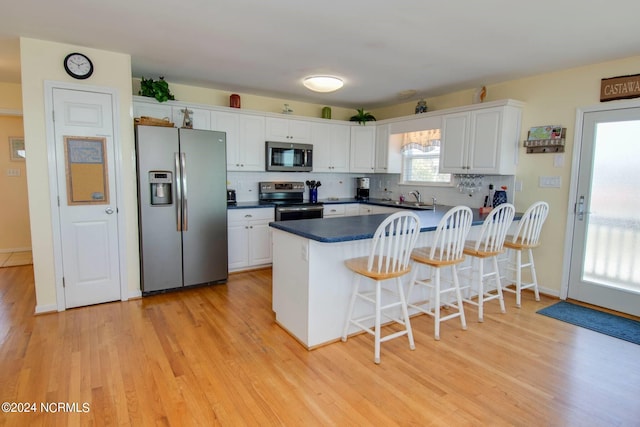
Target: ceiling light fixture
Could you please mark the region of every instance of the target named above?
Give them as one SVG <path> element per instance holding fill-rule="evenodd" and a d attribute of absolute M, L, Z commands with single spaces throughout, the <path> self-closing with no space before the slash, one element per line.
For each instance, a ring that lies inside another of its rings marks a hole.
<path fill-rule="evenodd" d="M 312 76 L 306 77 L 303 81 L 303 85 L 312 91 L 326 93 L 335 91 L 341 88 L 344 84 L 343 80 L 337 77 L 324 75 L 322 76 Z"/>

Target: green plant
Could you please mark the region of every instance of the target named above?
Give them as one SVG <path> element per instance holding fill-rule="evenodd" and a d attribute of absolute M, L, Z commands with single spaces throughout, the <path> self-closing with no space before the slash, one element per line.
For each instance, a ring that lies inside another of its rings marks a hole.
<path fill-rule="evenodd" d="M 165 78 L 161 76 L 157 82 L 152 79 L 145 79 L 143 76 L 141 79 L 141 87 L 138 94 L 142 96 L 153 97 L 160 102 L 165 102 L 169 100 L 174 100 L 175 98 L 173 94 L 171 94 L 168 84 L 164 79 Z"/>
<path fill-rule="evenodd" d="M 363 125 L 368 121 L 376 121 L 376 119 L 371 113 L 367 112 L 365 112 L 363 108 L 359 108 L 361 109 L 357 109 L 358 114 L 351 117 L 349 121 L 356 121 Z"/>

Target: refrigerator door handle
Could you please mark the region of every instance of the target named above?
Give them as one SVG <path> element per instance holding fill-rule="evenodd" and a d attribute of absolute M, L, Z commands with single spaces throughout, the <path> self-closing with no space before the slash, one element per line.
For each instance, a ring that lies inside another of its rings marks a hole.
<path fill-rule="evenodd" d="M 182 184 L 183 197 L 182 202 L 182 231 L 188 231 L 188 202 L 187 179 L 186 154 L 181 152 Z"/>
<path fill-rule="evenodd" d="M 181 182 L 180 157 L 180 153 L 174 153 L 175 164 L 175 168 L 176 200 L 176 227 L 177 231 L 182 231 L 182 193 Z"/>

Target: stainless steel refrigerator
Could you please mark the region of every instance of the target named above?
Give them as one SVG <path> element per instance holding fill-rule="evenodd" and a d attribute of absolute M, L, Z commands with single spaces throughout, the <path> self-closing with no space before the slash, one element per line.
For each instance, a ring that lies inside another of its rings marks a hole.
<path fill-rule="evenodd" d="M 136 126 L 136 148 L 138 184 L 139 227 L 142 295 L 195 285 L 226 282 L 228 276 L 227 239 L 226 166 L 226 134 L 222 132 L 149 126 Z"/>

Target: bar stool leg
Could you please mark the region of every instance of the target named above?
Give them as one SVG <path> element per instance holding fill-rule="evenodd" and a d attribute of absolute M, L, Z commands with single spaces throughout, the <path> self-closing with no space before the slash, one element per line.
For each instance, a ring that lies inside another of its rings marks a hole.
<path fill-rule="evenodd" d="M 452 264 L 452 273 L 457 301 L 459 313 L 460 314 L 461 324 L 462 330 L 467 330 L 466 320 L 463 306 L 462 297 L 460 289 L 456 266 Z"/>
<path fill-rule="evenodd" d="M 499 296 L 499 298 L 500 308 L 502 313 L 506 313 L 506 311 L 503 294 L 502 287 L 501 279 L 499 269 L 498 260 L 497 256 L 493 258 L 493 266 L 495 274 L 495 278 L 497 287 L 497 292 Z"/>
<path fill-rule="evenodd" d="M 534 260 L 532 250 L 533 249 L 529 248 L 528 251 L 530 266 L 531 271 L 532 281 L 534 285 L 535 300 L 540 301 L 536 271 L 535 270 Z"/>
<path fill-rule="evenodd" d="M 380 345 L 381 333 L 380 329 L 381 321 L 381 281 L 376 281 L 376 289 L 375 312 L 375 321 L 374 338 L 375 336 L 374 345 L 375 346 L 374 353 L 374 361 L 376 364 L 380 364 Z M 408 318 L 404 320 L 408 322 Z"/>
<path fill-rule="evenodd" d="M 436 340 L 440 340 L 440 311 L 441 303 L 440 298 L 441 300 L 440 287 L 440 268 L 435 268 L 435 284 L 434 289 L 435 295 L 434 318 L 435 325 L 434 337 Z"/>

